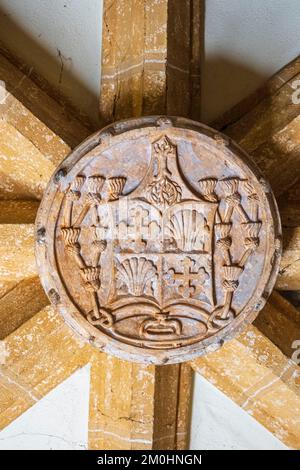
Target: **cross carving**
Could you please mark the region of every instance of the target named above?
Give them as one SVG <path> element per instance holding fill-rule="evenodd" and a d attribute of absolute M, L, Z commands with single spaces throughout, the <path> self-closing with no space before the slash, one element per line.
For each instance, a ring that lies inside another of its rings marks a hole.
<path fill-rule="evenodd" d="M 140 206 L 130 209 L 130 216 L 132 223 L 130 224 L 122 221 L 119 225 L 119 236 L 120 240 L 125 240 L 126 245 L 130 244 L 130 249 L 137 253 L 140 253 L 144 251 L 147 245 L 147 241 L 150 239 L 154 239 L 157 234 L 159 233 L 160 229 L 156 221 L 151 221 L 151 217 L 149 215 L 149 211 Z"/>
<path fill-rule="evenodd" d="M 173 144 L 166 138 L 168 137 L 164 137 L 154 144 L 154 148 L 156 153 L 156 157 L 158 165 L 157 177 L 162 176 L 171 175 L 171 172 L 168 167 L 168 156 L 173 153 L 174 153 L 175 150 Z"/>
<path fill-rule="evenodd" d="M 146 240 L 148 233 L 149 229 L 148 218 L 148 211 L 139 206 L 135 209 L 131 209 L 130 213 L 133 220 L 133 224 L 128 226 L 129 227 L 129 231 L 133 234 L 134 246 L 135 251 L 142 252 L 145 248 L 146 244 Z"/>
<path fill-rule="evenodd" d="M 182 295 L 184 298 L 188 298 L 198 293 L 204 283 L 209 277 L 209 275 L 203 267 L 197 269 L 195 266 L 196 262 L 189 257 L 185 257 L 182 263 L 182 269 L 180 272 L 176 272 L 173 268 L 169 269 L 167 275 L 166 273 L 165 278 L 170 286 L 176 286 L 178 293 Z"/>
<path fill-rule="evenodd" d="M 102 216 L 101 218 L 98 214 L 97 224 L 92 226 L 92 227 L 94 230 L 95 239 L 99 240 L 103 240 L 107 238 L 108 233 L 109 229 L 108 225 L 106 223 L 105 224 Z"/>

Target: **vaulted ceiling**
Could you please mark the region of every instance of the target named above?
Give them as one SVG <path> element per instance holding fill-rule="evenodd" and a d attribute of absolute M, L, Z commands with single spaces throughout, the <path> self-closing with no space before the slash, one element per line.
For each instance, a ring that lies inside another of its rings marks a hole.
<path fill-rule="evenodd" d="M 294 342 L 300 339 L 299 311 L 281 295 L 285 291 L 300 290 L 300 175 L 299 150 L 300 138 L 299 115 L 300 105 L 292 102 L 293 83 L 300 78 L 300 60 L 296 59 L 281 70 L 253 95 L 213 124 L 238 142 L 253 158 L 265 174 L 277 196 L 283 225 L 283 240 L 284 250 L 276 289 L 253 325 L 220 349 L 190 363 L 156 367 L 129 363 L 96 351 L 92 345 L 82 343 L 64 322 L 45 295 L 39 281 L 34 258 L 34 222 L 37 209 L 48 181 L 58 163 L 92 131 L 47 91 L 17 67 L 3 53 L 0 57 L 0 78 L 5 84 L 5 98 L 0 105 L 0 336 L 0 427 L 4 428 L 80 367 L 91 362 L 91 376 L 89 430 L 89 448 L 94 449 L 183 449 L 188 447 L 192 381 L 194 371 L 199 372 L 288 446 L 292 448 L 300 448 L 300 366 L 292 359 Z M 203 32 L 200 0 L 181 3 L 164 0 L 158 4 L 154 1 L 151 10 L 144 9 L 144 2 L 136 0 L 114 2 L 106 0 L 104 16 L 100 114 L 103 123 L 142 114 L 167 113 L 199 118 L 201 59 L 199 47 Z M 178 38 L 184 38 L 178 50 Z"/>

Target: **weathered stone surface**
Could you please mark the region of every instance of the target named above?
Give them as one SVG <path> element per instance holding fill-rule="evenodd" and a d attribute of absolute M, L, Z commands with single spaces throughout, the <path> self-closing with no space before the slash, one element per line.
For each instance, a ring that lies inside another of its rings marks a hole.
<path fill-rule="evenodd" d="M 1 100 L 0 107 L 1 116 L 34 144 L 38 148 L 40 152 L 49 156 L 62 159 L 65 154 L 68 153 L 68 148 L 73 148 L 92 132 L 77 119 L 76 115 L 69 112 L 66 106 L 62 106 L 38 85 L 31 79 L 34 74 L 32 70 L 25 71 L 26 67 L 17 67 L 9 60 L 5 56 L 1 49 L 0 58 L 0 72 L 1 88 L 4 83 L 5 91 L 5 101 Z"/>
<path fill-rule="evenodd" d="M 100 102 L 100 115 L 103 123 L 110 123 L 118 118 L 122 118 L 166 112 L 198 118 L 200 114 L 200 72 L 201 50 L 203 46 L 202 1 L 179 2 L 171 0 L 158 2 L 126 1 L 113 2 L 105 0 L 104 5 Z M 136 386 L 137 366 L 127 364 L 114 358 L 106 359 L 102 356 L 101 364 L 105 364 L 108 375 L 111 370 L 120 372 L 114 374 L 115 380 L 100 387 L 97 363 L 93 363 L 92 374 L 89 447 L 96 449 L 103 447 L 108 448 L 142 448 L 142 443 L 135 442 L 136 434 L 142 429 L 151 436 L 146 448 L 188 448 L 188 431 L 189 426 L 192 386 L 192 370 L 186 365 L 164 367 L 146 368 L 153 380 L 166 383 L 170 393 L 159 396 L 157 386 L 148 387 L 144 402 Z M 132 402 L 127 405 L 125 416 L 122 401 L 117 395 L 119 379 L 124 379 Z M 141 418 L 141 423 L 132 420 L 130 415 L 139 409 L 146 409 L 153 414 Z M 105 403 L 106 421 L 101 412 L 102 408 L 103 394 L 113 398 Z M 169 424 L 169 432 L 166 438 L 165 424 Z M 128 417 L 128 426 L 122 417 Z M 129 369 L 133 372 L 125 377 Z M 164 439 L 156 440 L 163 435 Z M 154 407 L 155 402 L 160 408 Z M 144 372 L 145 366 L 140 367 Z M 173 377 L 172 384 L 169 377 Z M 118 427 L 117 433 L 113 432 Z"/>
<path fill-rule="evenodd" d="M 39 276 L 25 279 L 20 281 L 0 298 L 0 340 L 3 339 L 15 330 L 41 310 L 49 303 L 48 299 L 40 283 Z"/>
<path fill-rule="evenodd" d="M 55 167 L 70 152 L 70 145 L 75 145 L 90 133 L 87 129 L 36 85 L 24 72 L 19 70 L 1 54 L 0 55 L 0 186 L 0 255 L 1 259 L 0 272 L 0 334 L 1 338 L 12 332 L 44 306 L 47 302 L 38 279 L 34 260 L 33 227 L 40 198 Z"/>
<path fill-rule="evenodd" d="M 40 199 L 51 175 L 55 168 L 69 152 L 71 148 L 75 146 L 90 133 L 75 117 L 71 117 L 66 110 L 59 105 L 34 83 L 26 74 L 19 70 L 0 53 L 0 92 L 1 96 L 0 105 L 0 199 L 36 199 Z"/>
<path fill-rule="evenodd" d="M 300 316 L 298 311 L 292 304 L 282 297 L 278 292 L 274 291 L 263 309 L 255 320 L 254 324 L 263 335 L 264 335 L 285 354 L 287 358 L 291 358 L 293 355 L 297 347 L 295 342 L 300 339 Z"/>
<path fill-rule="evenodd" d="M 26 138 L 5 120 L 4 120 L 0 122 L 0 173 L 1 177 L 0 188 L 0 195 L 1 199 L 41 199 L 50 176 L 55 169 L 55 165 L 34 146 L 31 141 Z"/>
<path fill-rule="evenodd" d="M 89 431 L 89 449 L 124 450 L 168 449 L 173 450 L 187 448 L 189 435 L 189 411 L 191 396 L 190 384 L 192 371 L 188 364 L 159 367 L 139 365 L 117 359 L 102 353 L 95 353 L 92 358 Z"/>
<path fill-rule="evenodd" d="M 0 227 L 0 257 L 1 261 L 0 268 L 0 298 L 7 290 L 7 286 L 14 286 L 23 279 L 30 278 L 37 275 L 37 271 L 34 254 L 34 226 L 31 224 L 2 224 Z"/>
<path fill-rule="evenodd" d="M 300 181 L 295 184 L 287 191 L 277 200 L 280 212 L 282 224 L 283 229 L 287 228 L 287 229 L 300 227 Z"/>
<path fill-rule="evenodd" d="M 268 179 L 276 196 L 280 196 L 300 178 L 300 162 L 299 158 L 300 138 L 299 113 L 300 107 L 297 88 L 300 76 L 300 61 L 299 57 L 279 71 L 255 96 L 226 113 L 226 117 L 215 124 L 224 132 L 237 141 L 246 151 L 252 155 L 255 161 Z"/>
<path fill-rule="evenodd" d="M 259 88 L 245 98 L 214 121 L 210 125 L 219 130 L 223 130 L 227 127 L 236 125 L 239 126 L 238 122 L 242 118 L 251 114 L 258 104 L 264 100 L 269 99 L 273 96 L 288 82 L 296 77 L 300 72 L 300 55 L 279 70 L 271 77 Z"/>
<path fill-rule="evenodd" d="M 192 364 L 195 370 L 201 374 L 271 432 L 279 439 L 291 448 L 300 449 L 300 369 L 298 365 L 286 356 L 270 341 L 253 326 L 249 326 L 247 330 L 239 336 L 226 344 L 221 350 L 197 359 Z"/>
<path fill-rule="evenodd" d="M 283 227 L 283 255 L 276 287 L 281 290 L 300 290 L 299 262 L 300 258 L 299 244 L 300 210 L 300 163 L 299 156 L 300 142 L 299 93 L 298 89 L 300 73 L 300 58 L 298 57 L 277 73 L 259 90 L 252 96 L 240 103 L 214 124 L 239 142 L 242 147 L 251 154 L 268 179 L 277 198 Z"/>
<path fill-rule="evenodd" d="M 24 411 L 30 406 L 30 395 L 35 396 L 35 400 L 31 399 L 32 404 L 60 381 L 67 377 L 69 373 L 76 369 L 77 365 L 76 361 L 78 361 L 79 366 L 85 362 L 81 360 L 80 353 L 77 357 L 76 352 L 78 349 L 78 343 L 75 342 L 74 349 L 70 348 L 71 354 L 71 358 L 74 357 L 73 368 L 68 366 L 70 359 L 68 355 L 64 356 L 64 352 L 62 352 L 62 361 L 64 362 L 56 361 L 59 365 L 63 363 L 64 365 L 57 371 L 53 369 L 47 369 L 48 376 L 44 380 L 47 386 L 40 390 L 40 395 L 35 395 L 35 389 L 32 393 L 31 387 L 28 388 L 24 387 L 24 383 L 22 381 L 22 376 L 18 376 L 19 381 L 15 381 L 15 376 L 6 375 L 8 370 L 4 370 L 1 381 L 2 387 L 5 382 L 5 387 L 1 389 L 1 412 L 4 408 L 4 421 L 2 420 L 1 425 L 5 425 Z M 32 81 L 22 75 L 16 77 L 17 88 L 15 94 L 22 98 L 22 101 L 29 98 L 29 107 L 40 116 L 44 116 L 47 120 L 51 114 L 50 121 L 52 121 L 58 132 L 61 129 L 66 127 L 70 121 L 63 116 L 56 120 L 57 113 L 55 107 L 49 106 L 49 103 L 45 101 L 43 96 L 39 95 L 31 82 L 29 89 L 26 85 Z M 265 425 L 280 438 L 285 435 L 285 441 L 290 446 L 295 434 L 294 425 L 298 426 L 297 422 L 291 419 L 290 415 L 282 415 L 281 410 L 277 419 L 272 416 L 274 403 L 261 398 L 263 391 L 258 393 L 258 402 L 257 407 L 259 412 L 255 413 L 255 417 L 259 416 L 261 422 Z M 215 368 L 214 361 L 210 362 L 211 369 L 206 374 L 207 378 L 212 378 L 216 385 L 220 387 L 231 397 L 239 388 L 239 379 L 237 385 L 234 381 L 234 376 L 230 374 L 230 368 L 227 369 L 227 365 L 222 369 Z M 263 340 L 256 341 L 252 341 L 253 338 L 248 341 L 247 346 L 251 350 L 249 367 L 245 370 L 243 362 L 243 354 L 241 354 L 241 361 L 239 361 L 240 367 L 237 371 L 238 376 L 243 376 L 248 374 L 248 369 L 251 371 L 256 368 L 257 358 L 259 358 L 259 363 L 263 363 L 263 358 L 265 351 L 271 351 L 271 343 Z M 28 341 L 24 343 L 19 339 L 23 336 L 23 330 L 18 330 L 17 334 L 11 335 L 11 350 L 20 343 L 21 351 L 23 347 L 22 355 L 27 353 L 25 351 L 30 349 L 31 344 L 29 338 L 31 338 L 31 328 L 35 335 L 36 333 L 36 325 L 42 325 L 41 327 L 47 336 L 50 332 L 48 329 L 48 322 L 43 323 L 40 316 L 38 315 L 28 323 L 25 335 L 28 335 Z M 74 144 L 81 141 L 84 135 L 80 136 L 80 132 L 74 132 L 74 128 L 71 124 L 70 138 Z M 57 349 L 61 348 L 61 342 L 69 347 L 68 336 L 68 329 L 66 329 L 66 336 L 63 338 L 59 337 L 59 341 L 56 342 L 54 347 Z M 8 351 L 6 345 L 3 341 L 1 344 L 1 351 L 0 362 L 6 360 Z M 27 117 L 24 121 L 20 120 L 23 127 L 21 132 L 19 126 L 18 129 L 23 136 L 26 131 L 27 124 L 32 122 L 28 112 Z M 40 353 L 37 348 L 36 352 L 33 354 L 32 361 L 32 365 L 39 367 Z M 33 125 L 32 129 L 36 130 L 27 136 L 32 142 L 38 134 L 44 132 Z M 279 395 L 279 399 L 282 403 L 283 407 L 286 403 L 285 397 L 290 393 L 289 389 L 282 388 L 283 398 Z M 41 344 L 51 353 L 53 347 L 48 348 L 48 342 L 47 338 L 39 344 L 39 348 L 41 348 Z M 55 159 L 55 155 L 60 155 L 59 144 L 57 147 L 49 152 Z M 234 364 L 239 353 L 238 349 L 235 349 L 230 360 Z M 101 433 L 96 436 L 96 438 L 93 445 L 91 442 L 91 446 L 95 445 L 94 448 L 98 448 L 99 443 L 97 439 L 103 439 Z M 252 407 L 256 391 L 251 399 L 251 406 L 244 408 L 252 414 Z M 41 138 L 46 146 L 46 144 L 49 134 L 47 130 L 44 134 L 45 138 Z M 223 362 L 226 363 L 227 351 L 227 345 L 224 349 L 224 355 Z M 157 369 L 161 374 L 169 368 L 164 366 L 163 368 Z M 35 141 L 38 149 L 41 150 L 41 148 L 39 138 Z M 67 145 L 65 149 L 61 152 L 62 157 L 68 153 Z M 228 384 L 230 381 L 226 375 L 227 370 L 232 380 L 229 387 Z M 14 76 L 14 71 L 12 74 L 8 75 L 9 79 L 13 82 Z M 163 407 L 163 404 L 167 402 L 168 398 L 167 396 L 163 402 L 157 403 Z M 15 285 L 15 280 L 10 281 L 6 280 L 6 283 L 12 282 L 11 287 Z M 111 409 L 107 408 L 107 409 L 111 414 L 114 403 L 111 403 Z M 128 429 L 127 439 L 130 438 L 131 429 Z M 293 401 L 289 401 L 289 405 L 293 410 Z M 42 152 L 43 153 L 47 154 L 47 145 Z M 296 377 L 298 372 L 294 371 L 292 377 Z M 108 423 L 104 428 L 109 430 L 110 424 Z M 134 384 L 135 380 L 133 376 L 130 384 Z M 222 381 L 223 377 L 222 371 L 225 372 L 224 382 Z M 45 367 L 45 363 L 41 362 L 41 368 Z M 277 390 L 275 392 L 275 399 L 278 398 Z M 25 367 L 24 374 L 28 373 L 28 371 Z M 22 222 L 28 222 L 28 220 L 22 220 Z M 174 413 L 178 413 L 174 407 Z M 221 355 L 220 364 L 222 361 L 222 353 Z M 16 222 L 13 220 L 9 220 L 9 222 Z M 116 358 L 111 360 L 117 362 Z M 208 356 L 209 357 L 215 356 L 215 354 Z M 269 393 L 270 388 L 266 387 Z M 54 161 L 51 156 L 50 161 Z M 283 379 L 285 379 L 285 375 L 283 373 Z M 108 390 L 109 392 L 109 384 L 107 384 Z M 50 108 L 51 112 L 47 115 Z M 24 88 L 21 85 L 26 84 Z M 275 371 L 275 380 L 276 378 L 276 369 Z M 7 219 L 2 222 L 6 223 Z M 121 111 L 119 115 L 123 115 Z M 54 363 L 52 367 L 56 367 Z M 218 373 L 220 373 L 220 377 L 218 377 Z M 274 354 L 274 359 L 277 354 Z M 253 376 L 253 381 L 256 381 Z M 295 398 L 292 395 L 292 400 Z M 12 279 L 15 278 L 13 274 Z M 276 413 L 277 409 L 273 411 Z M 231 343 L 234 344 L 235 340 Z M 126 86 L 124 88 L 126 92 Z M 280 172 L 282 169 L 280 166 Z M 108 366 L 108 372 L 110 369 Z M 282 379 L 280 376 L 280 382 Z M 55 164 L 59 161 L 58 159 Z M 217 371 L 215 376 L 215 371 Z"/>
<path fill-rule="evenodd" d="M 53 307 L 49 306 L 42 310 L 5 339 L 0 342 L 1 349 L 0 358 L 0 430 L 6 426 L 23 413 L 56 386 L 78 369 L 88 363 L 90 358 L 91 347 L 78 340 L 62 320 L 60 316 L 55 313 Z"/>
<path fill-rule="evenodd" d="M 75 339 L 67 326 L 48 308 L 37 314 L 47 300 L 36 276 L 33 250 L 32 227 L 18 224 L 30 224 L 34 222 L 41 195 L 53 169 L 52 164 L 57 165 L 69 152 L 71 147 L 80 142 L 89 132 L 28 78 L 0 55 L 0 78 L 6 82 L 6 100 L 0 106 L 1 118 L 4 124 L 2 128 L 2 140 L 15 144 L 19 179 L 12 179 L 11 163 L 3 161 L 10 158 L 5 147 L 2 153 L 3 187 L 0 204 L 0 223 L 9 225 L 3 226 L 0 241 L 2 247 L 1 260 L 2 262 L 0 298 L 0 331 L 2 338 L 13 332 L 6 341 L 0 341 L 0 363 L 2 367 L 0 373 L 0 401 L 1 427 L 5 427 L 24 412 L 63 380 L 88 361 L 89 357 L 86 347 L 82 348 L 82 343 Z M 170 385 L 175 387 L 171 395 L 176 397 L 172 401 L 172 415 L 162 412 L 163 416 L 171 422 L 179 420 L 173 435 L 159 441 L 161 446 L 171 446 L 171 442 L 177 442 L 177 446 L 188 446 L 188 439 L 189 413 L 184 410 L 190 406 L 191 380 L 187 380 L 188 374 L 181 371 L 181 366 L 175 366 L 176 373 L 181 376 L 184 392 L 177 385 L 177 379 Z M 103 437 L 98 433 L 90 435 L 90 448 L 97 448 Z M 12 363 L 20 364 L 24 357 L 24 368 L 15 374 L 11 369 Z M 170 377 L 169 367 L 155 372 L 161 376 Z M 149 395 L 144 399 L 150 403 L 154 412 L 154 396 Z M 92 395 L 103 393 L 93 387 L 95 377 L 92 375 Z M 41 185 L 39 168 L 43 171 L 46 166 L 45 178 Z M 29 153 L 23 151 L 29 147 L 33 157 L 28 165 Z M 133 377 L 129 377 L 128 387 L 132 387 Z M 9 357 L 12 351 L 16 352 L 11 363 Z M 191 369 L 184 365 L 184 370 L 188 370 L 191 376 Z M 36 200 L 24 200 L 33 196 Z M 93 418 L 91 412 L 90 422 L 92 426 Z M 154 426 L 154 417 L 149 425 Z M 43 234 L 39 233 L 39 239 L 43 239 Z M 134 408 L 135 396 L 132 396 Z M 170 402 L 168 396 L 164 402 Z M 159 422 L 155 415 L 155 423 Z M 40 386 L 35 384 L 40 380 Z"/>
<path fill-rule="evenodd" d="M 152 0 L 145 2 L 141 0 L 120 0 L 116 2 L 112 0 L 104 1 L 100 105 L 100 116 L 104 125 L 119 119 L 164 113 L 198 119 L 200 115 L 200 68 L 204 29 L 202 24 L 203 10 L 202 0 L 190 0 L 186 3 L 172 0 Z"/>
<path fill-rule="evenodd" d="M 36 216 L 39 205 L 39 201 L 29 200 L 0 200 L 0 224 L 34 224 Z"/>
<path fill-rule="evenodd" d="M 43 285 L 51 301 L 58 306 L 69 324 L 88 340 L 92 337 L 95 345 L 105 351 L 131 360 L 160 364 L 184 361 L 218 347 L 245 323 L 251 322 L 264 304 L 273 286 L 279 265 L 281 237 L 276 207 L 270 189 L 241 151 L 219 133 L 191 121 L 157 116 L 119 123 L 94 135 L 64 161 L 55 174 L 42 203 L 36 223 L 37 241 L 37 258 Z"/>
<path fill-rule="evenodd" d="M 300 227 L 295 228 L 284 228 L 283 237 L 283 252 L 278 278 L 276 283 L 276 287 L 281 290 L 300 290 Z"/>
<path fill-rule="evenodd" d="M 292 291 L 300 290 L 300 183 L 299 181 L 279 198 L 278 203 L 282 221 L 283 233 L 283 254 L 276 287 L 281 290 L 288 290 Z"/>

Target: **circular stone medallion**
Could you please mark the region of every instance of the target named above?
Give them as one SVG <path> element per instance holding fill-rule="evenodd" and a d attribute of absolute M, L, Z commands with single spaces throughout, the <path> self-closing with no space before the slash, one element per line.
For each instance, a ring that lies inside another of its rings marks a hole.
<path fill-rule="evenodd" d="M 69 325 L 84 338 L 103 351 L 133 361 L 159 364 L 181 362 L 216 349 L 254 319 L 264 304 L 275 282 L 281 253 L 280 225 L 277 208 L 271 189 L 242 150 L 223 135 L 203 125 L 186 119 L 157 116 L 118 122 L 89 137 L 64 160 L 51 179 L 39 210 L 36 225 L 36 249 L 37 261 L 43 285 L 51 301 L 57 306 Z"/>

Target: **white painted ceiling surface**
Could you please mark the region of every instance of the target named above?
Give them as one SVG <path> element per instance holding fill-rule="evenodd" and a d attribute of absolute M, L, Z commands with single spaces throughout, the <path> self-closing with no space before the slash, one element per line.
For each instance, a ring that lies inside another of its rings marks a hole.
<path fill-rule="evenodd" d="M 300 42 L 300 0 L 206 0 L 205 63 L 203 74 L 203 121 L 209 122 L 261 85 L 264 81 L 298 54 Z M 98 120 L 97 105 L 99 94 L 99 87 L 101 56 L 101 19 L 103 0 L 33 0 L 0 0 L 0 39 L 13 52 L 43 76 L 97 125 Z"/>
<path fill-rule="evenodd" d="M 88 430 L 88 405 L 90 368 L 87 366 L 75 373 L 52 391 L 7 427 L 0 434 L 0 450 L 43 450 L 47 449 L 62 450 L 82 450 L 87 448 Z M 199 375 L 196 373 L 194 392 L 190 448 L 194 450 L 248 450 L 257 449 L 275 450 L 286 449 L 286 447 L 268 431 L 227 397 Z"/>
<path fill-rule="evenodd" d="M 88 435 L 88 405 L 89 387 L 90 367 L 86 366 L 76 372 L 8 426 L 0 433 L 0 450 L 80 450 L 87 449 Z"/>
<path fill-rule="evenodd" d="M 203 113 L 202 117 L 204 121 L 209 123 L 250 93 L 254 91 L 269 77 L 297 56 L 300 51 L 300 0 L 206 0 L 205 63 L 203 81 Z"/>
<path fill-rule="evenodd" d="M 101 20 L 103 1 L 98 0 L 0 0 L 0 39 L 14 55 L 20 58 L 43 77 L 64 96 L 68 98 L 81 112 L 89 116 L 95 125 L 97 124 L 101 53 Z"/>
<path fill-rule="evenodd" d="M 192 413 L 192 423 L 190 448 L 194 450 L 200 449 L 205 450 L 281 450 L 287 449 L 287 447 L 247 413 L 239 407 L 230 399 L 202 377 L 196 373 L 194 388 L 194 395 Z"/>
<path fill-rule="evenodd" d="M 300 35 L 300 0 L 227 0 L 206 0 L 205 62 L 203 88 L 203 120 L 209 122 L 256 88 L 281 67 L 291 60 L 299 53 Z M 99 96 L 101 25 L 102 0 L 11 0 L 0 0 L 0 38 L 12 52 L 43 76 L 96 124 L 97 120 L 97 101 Z M 0 433 L 0 449 L 63 449 L 83 449 L 87 446 L 88 371 L 86 367 L 72 376 Z M 273 449 L 286 448 L 283 444 L 224 395 L 199 376 L 196 375 L 191 436 L 191 449 Z"/>

